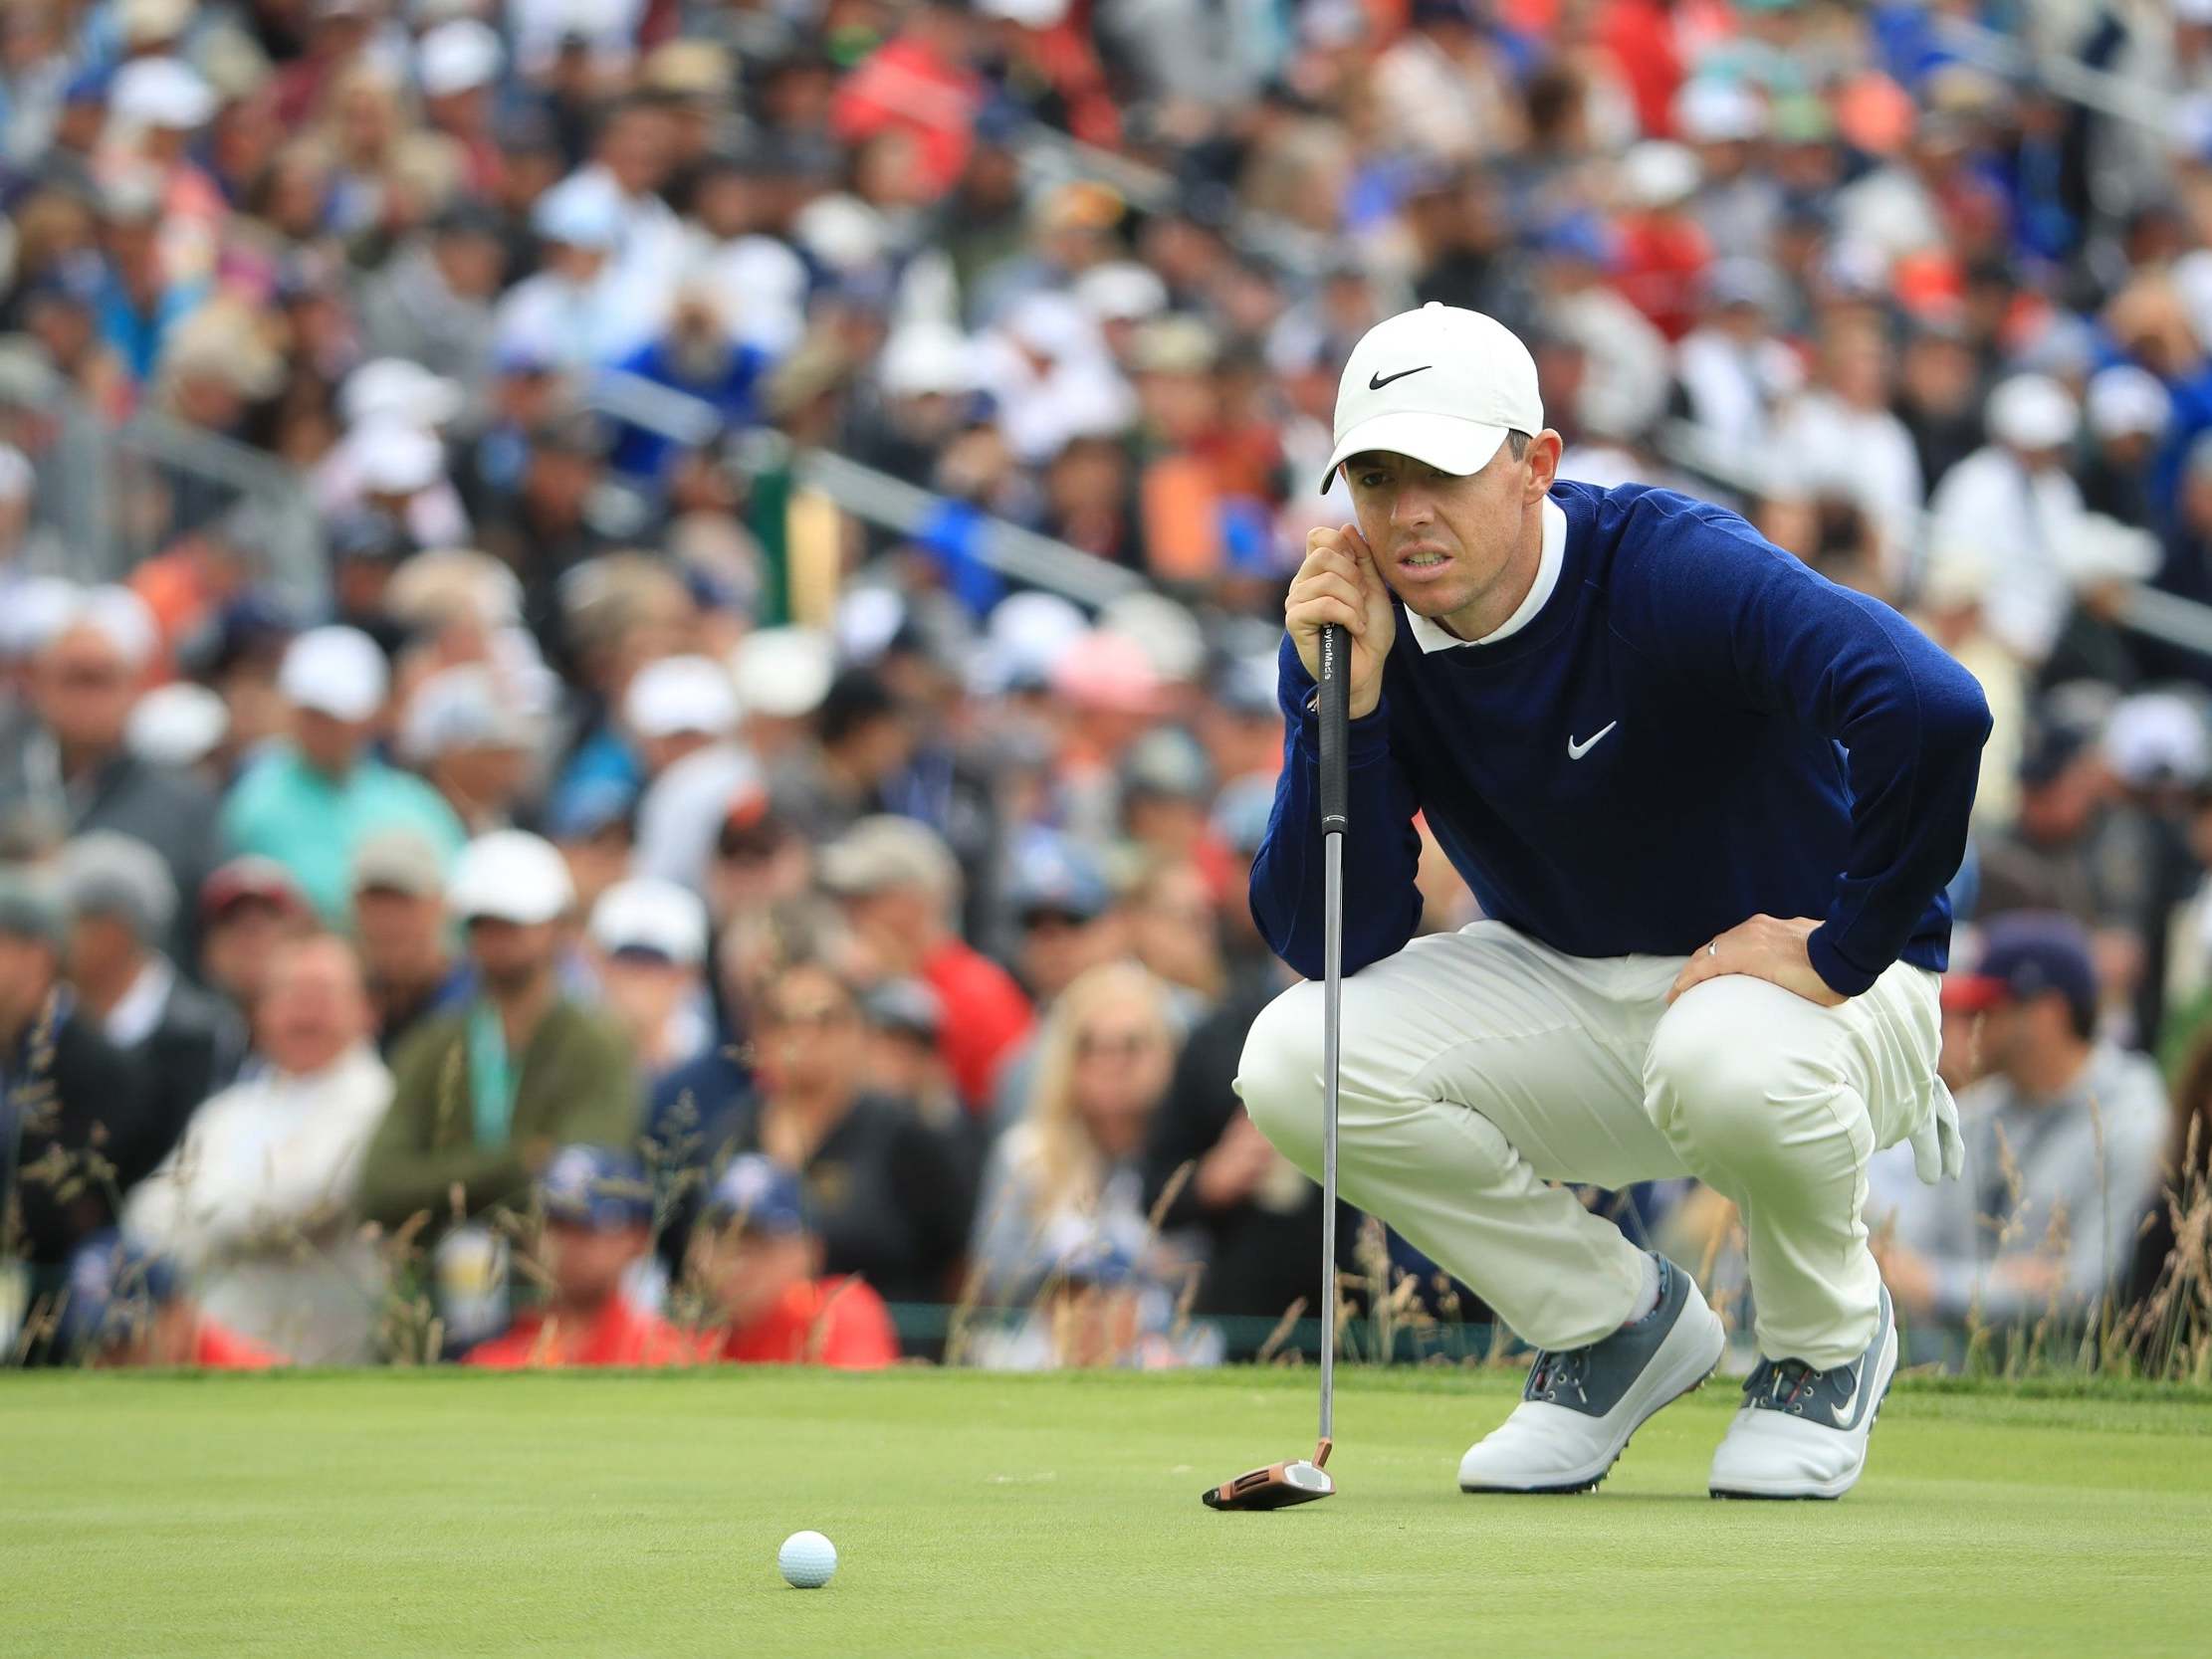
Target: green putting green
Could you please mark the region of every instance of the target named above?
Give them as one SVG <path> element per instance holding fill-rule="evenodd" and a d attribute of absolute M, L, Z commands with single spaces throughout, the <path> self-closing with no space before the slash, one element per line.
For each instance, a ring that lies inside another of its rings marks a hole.
<path fill-rule="evenodd" d="M 1571 1498 L 1474 1498 L 1454 1490 L 1457 1454 L 1509 1408 L 1513 1384 L 1498 1373 L 1340 1370 L 1336 1498 L 1275 1514 L 1216 1515 L 1198 1494 L 1249 1465 L 1311 1453 L 1311 1371 L 1012 1377 L 919 1369 L 865 1376 L 736 1368 L 679 1374 L 22 1375 L 0 1378 L 0 1650 L 30 1659 L 178 1655 L 1188 1655 L 1582 1653 L 1601 1655 L 2204 1654 L 2212 1597 L 2212 1395 L 2140 1388 L 2019 1390 L 1901 1382 L 1886 1405 L 1863 1486 L 1839 1505 L 1719 1504 L 1704 1496 L 1705 1463 L 1734 1399 L 1719 1382 L 1648 1424 L 1599 1493 Z M 834 1582 L 818 1592 L 785 1588 L 774 1563 L 780 1539 L 803 1527 L 827 1533 L 841 1555 Z"/>

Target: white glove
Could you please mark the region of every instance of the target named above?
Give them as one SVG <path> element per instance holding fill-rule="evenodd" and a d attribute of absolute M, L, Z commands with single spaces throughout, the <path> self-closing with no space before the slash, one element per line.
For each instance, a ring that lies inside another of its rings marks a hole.
<path fill-rule="evenodd" d="M 1924 1184 L 1935 1185 L 1946 1179 L 1958 1179 L 1963 1169 L 1963 1144 L 1956 1106 L 1946 1085 L 1939 1078 L 1931 1084 L 1931 1109 L 1925 1114 L 1909 1136 L 1917 1178 Z"/>

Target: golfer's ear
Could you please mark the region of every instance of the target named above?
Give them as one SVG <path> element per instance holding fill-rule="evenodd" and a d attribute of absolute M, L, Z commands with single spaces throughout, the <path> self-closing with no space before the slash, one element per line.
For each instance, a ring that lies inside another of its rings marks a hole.
<path fill-rule="evenodd" d="M 1554 482 L 1563 447 L 1563 441 L 1557 431 L 1547 428 L 1530 440 L 1525 462 L 1527 470 L 1523 502 L 1534 503 L 1546 495 Z"/>

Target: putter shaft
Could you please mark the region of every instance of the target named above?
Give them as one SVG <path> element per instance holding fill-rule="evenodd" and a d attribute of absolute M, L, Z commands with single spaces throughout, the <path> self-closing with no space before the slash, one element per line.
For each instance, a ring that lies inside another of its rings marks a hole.
<path fill-rule="evenodd" d="M 1321 1306 L 1322 1340 L 1319 1415 L 1319 1449 L 1316 1462 L 1324 1461 L 1333 1439 L 1333 1382 L 1336 1301 L 1336 1246 L 1342 911 L 1342 830 L 1333 827 L 1325 833 L 1325 902 L 1323 1229 Z"/>

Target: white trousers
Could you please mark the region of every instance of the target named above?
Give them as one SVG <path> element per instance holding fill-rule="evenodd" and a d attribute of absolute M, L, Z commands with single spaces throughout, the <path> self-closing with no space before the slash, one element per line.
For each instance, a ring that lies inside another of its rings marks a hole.
<path fill-rule="evenodd" d="M 1761 1353 L 1824 1367 L 1856 1359 L 1874 1336 L 1880 1281 L 1863 1220 L 1869 1156 L 1920 1130 L 1936 1107 L 1937 975 L 1899 962 L 1863 995 L 1828 1009 L 1761 979 L 1736 974 L 1705 981 L 1668 1006 L 1664 1003 L 1685 957 L 1574 958 L 1487 920 L 1448 934 L 1426 936 L 1343 982 L 1339 1182 L 1343 1198 L 1382 1219 L 1482 1297 L 1517 1336 L 1539 1348 L 1572 1348 L 1607 1336 L 1626 1319 L 1642 1286 L 1637 1247 L 1558 1182 L 1610 1186 L 1692 1173 L 1737 1204 L 1746 1227 Z M 1247 1038 L 1236 1087 L 1254 1124 L 1302 1170 L 1320 1176 L 1324 986 L 1305 981 L 1263 1010 Z"/>

